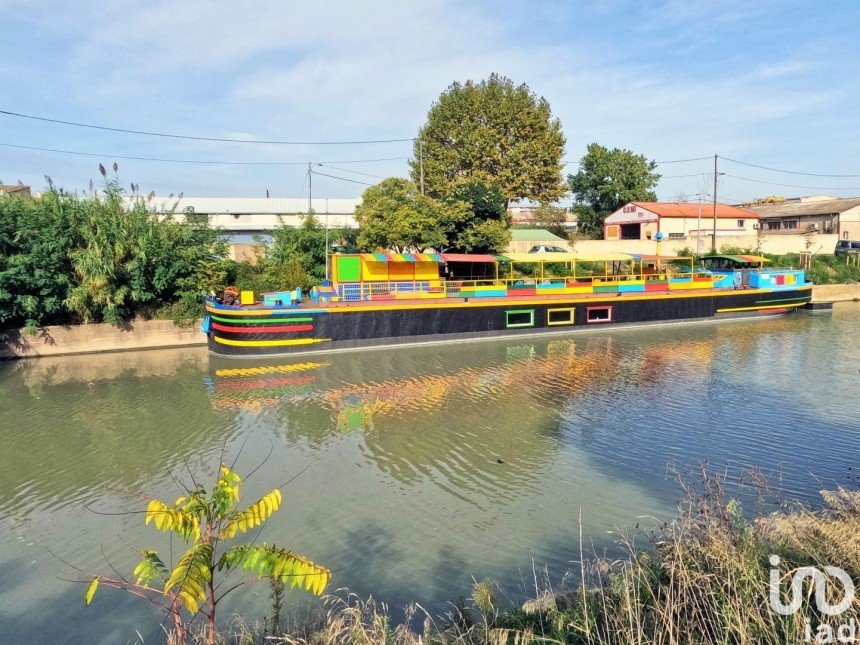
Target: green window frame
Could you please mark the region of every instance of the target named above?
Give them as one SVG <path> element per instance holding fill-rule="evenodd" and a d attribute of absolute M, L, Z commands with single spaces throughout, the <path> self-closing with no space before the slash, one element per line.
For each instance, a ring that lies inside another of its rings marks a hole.
<path fill-rule="evenodd" d="M 506 328 L 519 328 L 534 327 L 534 309 L 523 309 L 519 310 L 509 310 L 505 312 L 506 318 Z M 521 318 L 525 315 L 529 316 L 527 322 Z M 519 320 L 521 322 L 512 322 L 512 316 L 514 316 L 514 321 Z"/>
<path fill-rule="evenodd" d="M 547 326 L 559 326 L 574 325 L 574 308 L 570 308 L 561 308 L 547 309 Z"/>

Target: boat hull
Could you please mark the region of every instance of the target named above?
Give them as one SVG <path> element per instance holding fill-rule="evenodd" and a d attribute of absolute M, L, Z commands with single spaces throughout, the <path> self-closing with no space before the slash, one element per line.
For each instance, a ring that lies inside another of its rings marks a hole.
<path fill-rule="evenodd" d="M 318 308 L 304 307 L 285 309 L 226 309 L 207 303 L 207 313 L 210 317 L 208 344 L 210 351 L 225 356 L 256 356 L 296 354 L 413 343 L 440 342 L 473 338 L 555 333 L 638 324 L 673 322 L 785 313 L 806 305 L 811 299 L 811 285 L 795 289 L 710 291 L 702 293 L 666 294 L 609 294 L 605 297 L 466 299 L 460 301 L 395 303 L 351 303 Z"/>

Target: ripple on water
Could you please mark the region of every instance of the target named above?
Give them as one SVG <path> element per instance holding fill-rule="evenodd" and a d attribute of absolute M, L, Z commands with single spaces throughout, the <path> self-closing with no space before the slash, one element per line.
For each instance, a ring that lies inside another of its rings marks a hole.
<path fill-rule="evenodd" d="M 0 566 L 21 565 L 29 549 L 61 544 L 67 560 L 103 568 L 99 541 L 118 568 L 133 566 L 134 553 L 111 539 L 118 535 L 136 547 L 170 548 L 133 516 L 102 516 L 84 511 L 84 504 L 112 513 L 135 507 L 134 491 L 171 499 L 177 492 L 169 473 L 212 477 L 223 450 L 243 473 L 266 461 L 246 485 L 249 499 L 294 478 L 284 489 L 284 509 L 269 521 L 266 538 L 287 544 L 338 571 L 338 583 L 397 605 L 416 599 L 437 612 L 453 596 L 468 590 L 471 575 L 496 578 L 509 590 L 523 587 L 545 563 L 557 577 L 577 558 L 580 516 L 587 547 L 612 547 L 611 532 L 647 516 L 669 517 L 680 493 L 669 464 L 681 473 L 694 472 L 701 460 L 724 475 L 729 495 L 750 482 L 750 467 L 761 467 L 785 494 L 811 502 L 824 485 L 847 482 L 848 469 L 860 463 L 860 424 L 855 413 L 858 384 L 860 306 L 829 320 L 803 316 L 759 321 L 608 332 L 561 339 L 511 340 L 342 354 L 297 369 L 287 360 L 260 363 L 261 370 L 219 370 L 183 355 L 141 358 L 131 354 L 101 359 L 96 373 L 82 362 L 26 365 L 0 371 L 0 393 L 7 409 L 0 419 L 0 525 L 14 529 L 0 532 Z M 34 557 L 34 569 L 17 566 L 3 584 L 27 590 L 16 611 L 25 612 L 40 599 L 40 579 L 56 579 L 56 565 Z M 69 641 L 99 640 L 83 617 L 68 624 Z"/>

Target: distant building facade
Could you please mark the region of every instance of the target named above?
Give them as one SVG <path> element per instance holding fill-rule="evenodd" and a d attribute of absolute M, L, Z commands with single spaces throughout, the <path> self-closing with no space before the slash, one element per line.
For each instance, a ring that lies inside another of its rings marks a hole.
<path fill-rule="evenodd" d="M 801 197 L 785 199 L 768 203 L 747 205 L 746 209 L 757 214 L 760 218 L 761 228 L 765 234 L 800 234 L 812 232 L 827 234 L 837 234 L 840 239 L 860 239 L 860 198 L 837 198 L 825 195 Z"/>
<path fill-rule="evenodd" d="M 540 205 L 534 204 L 516 204 L 508 206 L 508 212 L 513 226 L 522 225 L 531 225 L 535 224 L 535 215 Z M 565 220 L 559 224 L 567 230 L 572 231 L 576 230 L 578 222 L 577 215 L 568 208 L 564 208 L 565 214 Z"/>
<path fill-rule="evenodd" d="M 711 237 L 714 233 L 714 204 L 703 203 L 648 202 L 630 202 L 608 216 L 604 223 L 604 240 L 650 240 L 660 231 L 666 239 L 672 240 L 695 239 L 703 237 Z M 716 236 L 755 236 L 758 225 L 759 215 L 749 210 L 717 203 L 716 214 Z"/>
<path fill-rule="evenodd" d="M 16 196 L 32 198 L 30 186 L 20 184 L 14 185 L 10 185 L 0 184 L 0 196 Z"/>
<path fill-rule="evenodd" d="M 270 241 L 272 231 L 282 225 L 298 227 L 308 212 L 309 204 L 307 199 L 293 198 L 186 197 L 178 198 L 166 197 L 130 197 L 128 201 L 143 199 L 151 210 L 164 213 L 173 211 L 176 217 L 187 217 L 191 215 L 204 218 L 210 226 L 220 228 L 229 244 L 230 258 L 239 261 L 254 261 L 260 254 L 259 243 Z M 336 199 L 320 198 L 311 200 L 310 207 L 319 222 L 331 229 L 358 227 L 354 216 L 356 208 L 361 202 L 361 198 L 347 199 Z"/>
<path fill-rule="evenodd" d="M 211 226 L 220 228 L 229 235 L 246 236 L 269 233 L 280 225 L 298 226 L 310 207 L 319 221 L 331 228 L 356 227 L 355 214 L 356 207 L 361 203 L 361 199 L 312 199 L 310 205 L 307 199 L 289 198 L 184 197 L 180 199 L 157 197 L 147 201 L 151 209 L 161 212 L 167 212 L 173 209 L 177 215 L 192 214 L 205 217 Z"/>

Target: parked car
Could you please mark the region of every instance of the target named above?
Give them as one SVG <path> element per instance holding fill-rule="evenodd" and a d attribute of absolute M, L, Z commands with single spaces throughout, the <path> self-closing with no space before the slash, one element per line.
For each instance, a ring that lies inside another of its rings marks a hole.
<path fill-rule="evenodd" d="M 534 245 L 529 251 L 529 253 L 544 253 L 548 252 L 551 253 L 556 252 L 565 253 L 569 252 L 568 250 L 558 246 L 544 245 Z"/>
<path fill-rule="evenodd" d="M 860 241 L 856 240 L 839 240 L 834 252 L 837 255 L 860 254 Z"/>

